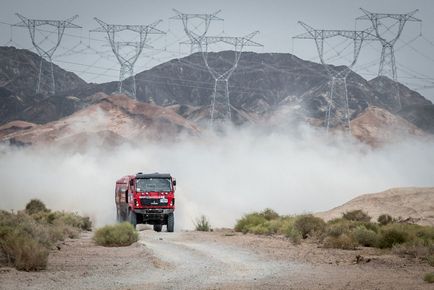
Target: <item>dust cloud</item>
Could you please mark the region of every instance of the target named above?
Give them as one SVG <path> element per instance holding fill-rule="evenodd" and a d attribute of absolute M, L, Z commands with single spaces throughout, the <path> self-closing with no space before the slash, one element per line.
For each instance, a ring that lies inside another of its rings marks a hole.
<path fill-rule="evenodd" d="M 10 147 L 6 145 L 0 146 L 0 210 L 22 209 L 31 198 L 40 198 L 51 209 L 73 211 L 90 216 L 98 226 L 115 222 L 114 187 L 115 181 L 121 176 L 138 172 L 169 172 L 177 179 L 176 204 L 176 230 L 193 228 L 193 219 L 202 214 L 207 215 L 213 227 L 231 227 L 244 213 L 269 207 L 282 214 L 294 214 L 327 210 L 363 193 L 380 191 L 393 187 L 416 186 L 434 186 L 434 141 L 407 139 L 375 150 L 350 138 L 340 137 L 327 138 L 322 132 L 309 128 L 304 128 L 295 132 L 259 132 L 250 128 L 229 129 L 224 136 L 204 133 L 201 137 L 180 137 L 177 141 L 170 140 L 159 142 L 143 141 L 136 145 L 126 144 L 111 149 L 92 147 L 79 151 L 67 150 L 54 146 Z"/>

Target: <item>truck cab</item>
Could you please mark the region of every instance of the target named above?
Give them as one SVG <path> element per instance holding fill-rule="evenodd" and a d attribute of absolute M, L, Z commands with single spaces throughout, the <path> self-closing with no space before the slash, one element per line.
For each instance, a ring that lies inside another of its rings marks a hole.
<path fill-rule="evenodd" d="M 140 172 L 134 175 L 128 175 L 123 177 L 116 181 L 115 192 L 115 200 L 117 212 L 117 218 L 118 222 L 129 221 L 135 228 L 137 224 L 152 224 L 155 231 L 160 232 L 165 224 L 168 232 L 174 232 L 174 226 L 175 194 L 176 184 L 176 180 L 170 174 L 160 173 L 145 174 Z"/>

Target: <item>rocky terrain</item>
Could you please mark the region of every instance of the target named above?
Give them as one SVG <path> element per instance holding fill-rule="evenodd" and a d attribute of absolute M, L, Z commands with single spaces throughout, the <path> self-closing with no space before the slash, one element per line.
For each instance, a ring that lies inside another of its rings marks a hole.
<path fill-rule="evenodd" d="M 42 144 L 55 144 L 65 145 L 72 144 L 78 148 L 88 142 L 93 141 L 101 145 L 112 145 L 121 144 L 126 141 L 133 142 L 150 138 L 154 140 L 160 140 L 164 137 L 175 137 L 181 132 L 192 135 L 200 134 L 198 127 L 177 114 L 172 110 L 155 105 L 135 101 L 123 95 L 116 95 L 108 96 L 101 93 L 97 102 L 64 118 L 44 124 L 37 124 L 21 121 L 12 121 L 0 127 L 0 140 L 7 140 L 11 143 L 19 145 Z"/>
<path fill-rule="evenodd" d="M 397 188 L 391 189 L 378 193 L 364 194 L 353 199 L 342 205 L 325 212 L 317 213 L 316 215 L 326 220 L 341 217 L 342 213 L 349 211 L 360 209 L 366 212 L 375 220 L 382 214 L 388 214 L 396 218 L 409 219 L 413 222 L 424 225 L 429 225 L 434 226 L 434 188 Z"/>

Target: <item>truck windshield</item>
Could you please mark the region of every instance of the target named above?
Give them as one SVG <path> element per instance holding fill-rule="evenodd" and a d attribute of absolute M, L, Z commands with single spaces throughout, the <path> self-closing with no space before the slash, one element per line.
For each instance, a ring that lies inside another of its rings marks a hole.
<path fill-rule="evenodd" d="M 136 180 L 136 187 L 137 191 L 142 192 L 151 192 L 149 191 L 158 192 L 166 192 L 171 191 L 171 179 L 165 178 L 141 178 Z"/>

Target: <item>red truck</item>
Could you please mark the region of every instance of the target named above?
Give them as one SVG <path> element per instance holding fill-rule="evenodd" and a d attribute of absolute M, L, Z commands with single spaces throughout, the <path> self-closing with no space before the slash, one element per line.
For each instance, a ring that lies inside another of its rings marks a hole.
<path fill-rule="evenodd" d="M 118 222 L 129 221 L 135 228 L 137 224 L 149 224 L 153 225 L 153 229 L 159 233 L 162 229 L 163 225 L 167 225 L 167 232 L 174 232 L 174 221 L 175 199 L 174 195 L 176 184 L 176 180 L 169 174 L 154 173 L 150 174 L 144 174 L 140 172 L 135 175 L 128 175 L 123 177 L 116 181 L 115 192 L 115 200 L 117 211 L 117 218 Z"/>

